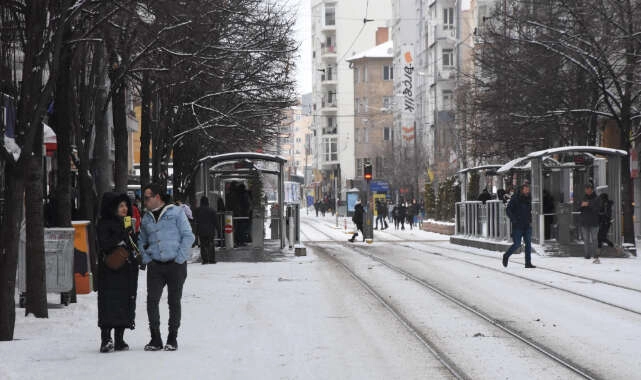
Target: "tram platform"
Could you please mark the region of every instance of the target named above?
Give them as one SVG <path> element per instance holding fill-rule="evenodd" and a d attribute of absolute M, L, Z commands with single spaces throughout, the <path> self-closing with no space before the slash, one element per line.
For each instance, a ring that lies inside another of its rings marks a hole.
<path fill-rule="evenodd" d="M 254 247 L 250 245 L 234 247 L 233 249 L 229 249 L 218 247 L 215 248 L 216 262 L 271 262 L 284 261 L 295 257 L 295 253 L 294 249 L 285 248 L 281 249 L 279 240 L 266 240 L 263 247 Z M 192 262 L 201 262 L 200 250 L 199 246 L 192 249 Z"/>

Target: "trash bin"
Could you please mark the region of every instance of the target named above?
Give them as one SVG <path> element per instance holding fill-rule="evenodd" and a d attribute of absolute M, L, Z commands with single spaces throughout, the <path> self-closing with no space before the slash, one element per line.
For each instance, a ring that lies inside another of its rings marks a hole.
<path fill-rule="evenodd" d="M 74 235 L 73 264 L 73 275 L 75 282 L 76 290 L 76 294 L 88 294 L 93 290 L 92 287 L 93 281 L 90 264 L 88 230 L 91 221 L 73 221 L 72 225 L 75 231 Z"/>
<path fill-rule="evenodd" d="M 74 254 L 73 247 L 75 228 L 45 228 L 44 235 L 45 264 L 47 292 L 56 293 L 65 293 L 71 291 L 73 287 L 73 260 Z M 20 236 L 17 279 L 18 289 L 20 293 L 20 307 L 24 307 L 25 299 L 25 292 L 27 291 L 26 268 L 26 233 L 23 225 Z M 67 306 L 69 301 L 67 297 L 63 297 L 63 303 Z"/>

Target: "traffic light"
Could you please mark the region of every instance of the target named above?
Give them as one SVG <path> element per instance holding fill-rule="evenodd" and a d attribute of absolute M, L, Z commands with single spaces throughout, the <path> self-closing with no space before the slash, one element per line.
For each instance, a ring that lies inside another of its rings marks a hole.
<path fill-rule="evenodd" d="M 367 182 L 371 181 L 372 177 L 372 165 L 369 163 L 365 163 L 364 166 L 364 178 Z"/>

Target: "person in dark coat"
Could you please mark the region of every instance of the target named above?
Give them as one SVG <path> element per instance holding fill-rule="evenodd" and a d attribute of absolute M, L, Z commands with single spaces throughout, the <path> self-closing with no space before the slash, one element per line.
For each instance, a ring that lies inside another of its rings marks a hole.
<path fill-rule="evenodd" d="M 407 221 L 410 227 L 410 229 L 413 229 L 415 216 L 418 215 L 418 205 L 416 204 L 416 200 L 413 200 L 411 204 L 408 205 L 407 210 Z"/>
<path fill-rule="evenodd" d="M 100 352 L 123 351 L 129 348 L 123 337 L 125 328 L 135 329 L 135 313 L 138 278 L 138 265 L 133 228 L 125 226 L 125 217 L 132 215 L 132 207 L 128 196 L 123 193 L 110 193 L 104 193 L 101 205 L 101 217 L 97 226 L 97 234 L 99 246 L 98 277 L 98 325 L 101 330 L 101 343 Z M 119 270 L 112 270 L 105 265 L 104 258 L 115 248 L 123 246 L 129 253 L 128 261 Z M 115 344 L 111 338 L 111 329 L 115 329 L 114 334 Z"/>
<path fill-rule="evenodd" d="M 399 221 L 401 225 L 401 230 L 405 230 L 405 222 L 407 215 L 407 207 L 405 203 L 401 202 L 400 207 L 399 205 L 398 215 Z"/>
<path fill-rule="evenodd" d="M 365 236 L 363 228 L 364 216 L 364 209 L 359 199 L 355 205 L 354 215 L 352 216 L 352 220 L 355 224 L 357 228 L 351 239 L 347 240 L 353 243 L 358 235 L 359 229 L 363 235 L 363 241 L 365 241 Z"/>
<path fill-rule="evenodd" d="M 218 227 L 217 213 L 213 208 L 209 207 L 209 201 L 207 197 L 203 196 L 200 201 L 200 206 L 194 211 L 194 216 L 196 231 L 200 239 L 201 255 L 202 264 L 216 263 L 215 254 L 215 246 L 214 241 Z"/>
<path fill-rule="evenodd" d="M 484 188 L 478 198 L 478 201 L 480 201 L 484 204 L 489 200 L 490 200 L 492 196 L 491 195 L 487 189 L 488 188 Z"/>
<path fill-rule="evenodd" d="M 552 234 L 551 233 L 552 225 L 554 224 L 554 220 L 555 216 L 549 214 L 554 214 L 555 210 L 555 202 L 554 198 L 550 193 L 550 192 L 544 189 L 543 192 L 543 203 L 544 223 L 544 237 L 546 240 L 551 238 Z"/>
<path fill-rule="evenodd" d="M 580 219 L 581 231 L 584 243 L 584 255 L 586 259 L 595 258 L 593 262 L 596 264 L 600 263 L 597 246 L 598 246 L 599 217 L 600 205 L 600 201 L 594 192 L 594 188 L 592 184 L 587 184 L 585 187 L 585 193 L 580 204 Z"/>
<path fill-rule="evenodd" d="M 599 224 L 598 239 L 598 248 L 602 247 L 603 243 L 605 243 L 612 248 L 614 245 L 607 237 L 611 225 L 612 217 L 612 209 L 613 201 L 609 200 L 608 193 L 604 193 L 599 196 L 600 200 Z"/>
<path fill-rule="evenodd" d="M 531 203 L 530 188 L 528 184 L 523 184 L 521 188 L 515 195 L 511 197 L 506 209 L 507 214 L 511 221 L 512 225 L 512 233 L 513 243 L 503 256 L 502 263 L 504 267 L 507 267 L 509 258 L 521 245 L 521 239 L 525 244 L 525 268 L 537 268 L 531 262 L 531 235 L 532 231 L 531 222 Z"/>

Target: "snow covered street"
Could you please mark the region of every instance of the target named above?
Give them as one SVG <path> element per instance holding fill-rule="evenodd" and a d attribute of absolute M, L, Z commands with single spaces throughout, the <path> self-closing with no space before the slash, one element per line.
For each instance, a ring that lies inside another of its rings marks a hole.
<path fill-rule="evenodd" d="M 78 303 L 65 307 L 52 306 L 49 319 L 25 318 L 18 309 L 15 338 L 13 342 L 0 342 L 0 379 L 110 379 L 193 379 L 433 379 L 457 377 L 476 379 L 553 379 L 588 378 L 626 379 L 641 378 L 641 360 L 637 352 L 641 336 L 641 262 L 637 259 L 604 259 L 601 266 L 579 258 L 532 257 L 537 269 L 524 270 L 521 255 L 514 256 L 507 270 L 501 266 L 499 254 L 450 244 L 448 237 L 419 230 L 375 231 L 374 244 L 347 243 L 352 222 L 330 217 L 305 216 L 302 212 L 301 237 L 307 248 L 307 257 L 295 257 L 291 252 L 271 262 L 223 262 L 213 265 L 190 264 L 183 296 L 182 324 L 176 352 L 143 352 L 143 346 L 149 341 L 146 310 L 145 272 L 141 272 L 135 330 L 124 333 L 131 351 L 99 354 L 96 294 L 78 296 Z M 163 339 L 166 335 L 166 291 L 161 306 Z M 539 349 L 560 357 L 556 362 Z M 517 334 L 538 347 L 515 338 Z M 52 293 L 50 301 L 54 304 L 59 297 Z"/>

